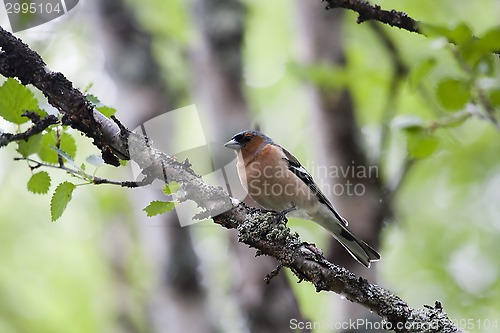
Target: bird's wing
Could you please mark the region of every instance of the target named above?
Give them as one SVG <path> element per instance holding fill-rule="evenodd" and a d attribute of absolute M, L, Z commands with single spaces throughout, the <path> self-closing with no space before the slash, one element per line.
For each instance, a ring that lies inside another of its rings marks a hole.
<path fill-rule="evenodd" d="M 339 214 L 335 209 L 331 203 L 326 197 L 320 190 L 314 181 L 312 177 L 307 171 L 293 155 L 284 148 L 280 147 L 283 151 L 285 155 L 288 162 L 288 169 L 303 181 L 318 198 L 320 202 L 326 205 L 338 220 L 346 226 L 348 225 L 348 221 Z"/>

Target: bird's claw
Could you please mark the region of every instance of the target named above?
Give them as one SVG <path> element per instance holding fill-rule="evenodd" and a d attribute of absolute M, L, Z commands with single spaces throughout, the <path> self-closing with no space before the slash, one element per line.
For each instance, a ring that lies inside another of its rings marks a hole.
<path fill-rule="evenodd" d="M 286 218 L 286 214 L 297 209 L 296 205 L 293 205 L 293 206 L 286 209 L 282 211 L 277 213 L 277 216 L 270 222 L 273 224 L 278 224 L 282 221 L 285 221 L 285 224 L 287 220 Z"/>

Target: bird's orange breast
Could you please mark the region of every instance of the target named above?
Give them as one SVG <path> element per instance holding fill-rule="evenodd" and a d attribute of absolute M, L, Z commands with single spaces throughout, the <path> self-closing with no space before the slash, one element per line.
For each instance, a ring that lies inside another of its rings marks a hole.
<path fill-rule="evenodd" d="M 269 145 L 260 151 L 258 158 L 249 159 L 242 156 L 238 158 L 238 173 L 243 186 L 251 197 L 258 203 L 264 207 L 271 210 L 281 211 L 295 205 L 301 208 L 306 208 L 315 202 L 315 196 L 304 182 L 293 174 L 288 168 L 288 162 L 279 148 Z"/>

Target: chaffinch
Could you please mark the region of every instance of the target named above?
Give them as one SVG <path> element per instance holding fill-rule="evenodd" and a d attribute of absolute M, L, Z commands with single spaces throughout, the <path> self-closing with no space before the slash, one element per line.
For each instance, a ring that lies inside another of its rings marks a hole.
<path fill-rule="evenodd" d="M 380 255 L 366 243 L 352 234 L 347 227 L 348 223 L 335 209 L 331 203 L 320 190 L 309 173 L 305 170 L 296 158 L 285 149 L 260 132 L 251 130 L 241 132 L 233 136 L 224 146 L 235 150 L 237 155 L 237 169 L 240 180 L 247 193 L 259 204 L 265 208 L 290 215 L 302 219 L 313 220 L 326 229 L 338 240 L 355 259 L 366 267 L 370 267 L 370 262 L 380 260 Z"/>

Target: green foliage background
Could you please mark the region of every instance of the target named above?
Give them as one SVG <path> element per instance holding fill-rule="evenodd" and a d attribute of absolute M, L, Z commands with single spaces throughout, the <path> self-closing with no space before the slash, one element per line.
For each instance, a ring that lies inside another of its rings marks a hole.
<path fill-rule="evenodd" d="M 500 208 L 500 135 L 489 120 L 472 117 L 430 132 L 427 126 L 467 109 L 465 96 L 476 97 L 481 91 L 488 97 L 498 119 L 500 82 L 497 56 L 487 55 L 470 56 L 480 47 L 472 43 L 472 35 L 481 37 L 499 27 L 500 1 L 433 0 L 403 1 L 378 1 L 382 7 L 406 11 L 412 18 L 441 27 L 433 30 L 434 38 L 428 38 L 393 28 L 386 28 L 410 71 L 393 106 L 396 120 L 391 120 L 389 149 L 383 152 L 384 167 L 380 174 L 387 180 L 391 179 L 407 154 L 417 159 L 396 199 L 394 220 L 387 223 L 382 236 L 382 261 L 376 265 L 383 286 L 392 290 L 416 308 L 440 300 L 451 317 L 470 332 L 497 332 L 500 318 Z M 108 260 L 103 254 L 102 233 L 116 216 L 127 223 L 133 235 L 137 218 L 137 213 L 127 208 L 127 192 L 118 188 L 83 186 L 76 189 L 66 212 L 57 223 L 50 223 L 49 197 L 29 193 L 25 187 L 32 174 L 22 162 L 13 162 L 16 148 L 12 145 L 0 151 L 0 332 L 106 332 L 115 329 L 120 297 Z M 244 54 L 246 91 L 255 118 L 277 141 L 285 143 L 302 160 L 315 160 L 311 150 L 313 130 L 304 89 L 305 82 L 331 88 L 346 86 L 352 89 L 366 147 L 377 155 L 377 140 L 383 128 L 382 119 L 392 73 L 392 62 L 368 24 L 356 25 L 356 15 L 347 12 L 344 23 L 347 64 L 345 68 L 335 68 L 320 64 L 306 68 L 297 63 L 293 2 L 254 0 L 245 2 L 248 12 Z M 192 103 L 186 88 L 192 78 L 183 52 L 196 38 L 190 13 L 185 2 L 178 0 L 129 1 L 143 27 L 153 35 L 155 53 L 170 84 L 179 93 L 181 105 Z M 44 41 L 27 34 L 20 36 L 40 51 L 52 69 L 63 72 L 81 88 L 101 75 L 92 58 L 92 31 L 81 26 L 89 12 L 82 10 L 45 37 L 52 47 L 43 48 Z M 303 283 L 295 286 L 302 310 L 313 320 L 335 320 L 330 295 L 324 293 L 316 294 L 311 286 Z M 139 305 L 149 285 L 151 275 L 138 246 L 127 257 L 126 279 Z M 325 234 L 319 229 L 295 222 L 294 227 L 308 240 L 315 240 L 320 247 L 326 244 Z M 94 152 L 87 140 L 69 131 L 79 147 L 72 155 L 78 163 Z M 108 95 L 97 86 L 93 93 L 110 105 L 120 97 L 120 90 Z M 59 183 L 68 180 L 68 175 L 51 171 L 51 194 Z M 103 174 L 112 178 L 129 176 L 104 168 Z M 0 110 L 11 93 L 3 89 L 0 93 Z M 22 118 L 2 113 L 4 118 L 20 125 Z M 18 127 L 0 121 L 1 129 L 12 131 Z M 20 97 L 14 101 L 22 103 L 33 103 L 30 96 Z M 283 119 L 287 119 L 287 130 L 274 127 Z M 144 319 L 139 315 L 135 319 L 145 333 Z M 450 46 L 443 38 L 455 39 L 458 47 Z M 465 58 L 466 68 L 457 59 L 457 55 Z M 61 52 L 72 57 L 63 62 Z M 201 240 L 204 230 L 195 232 Z M 498 40 L 492 39 L 492 46 L 498 46 Z"/>

